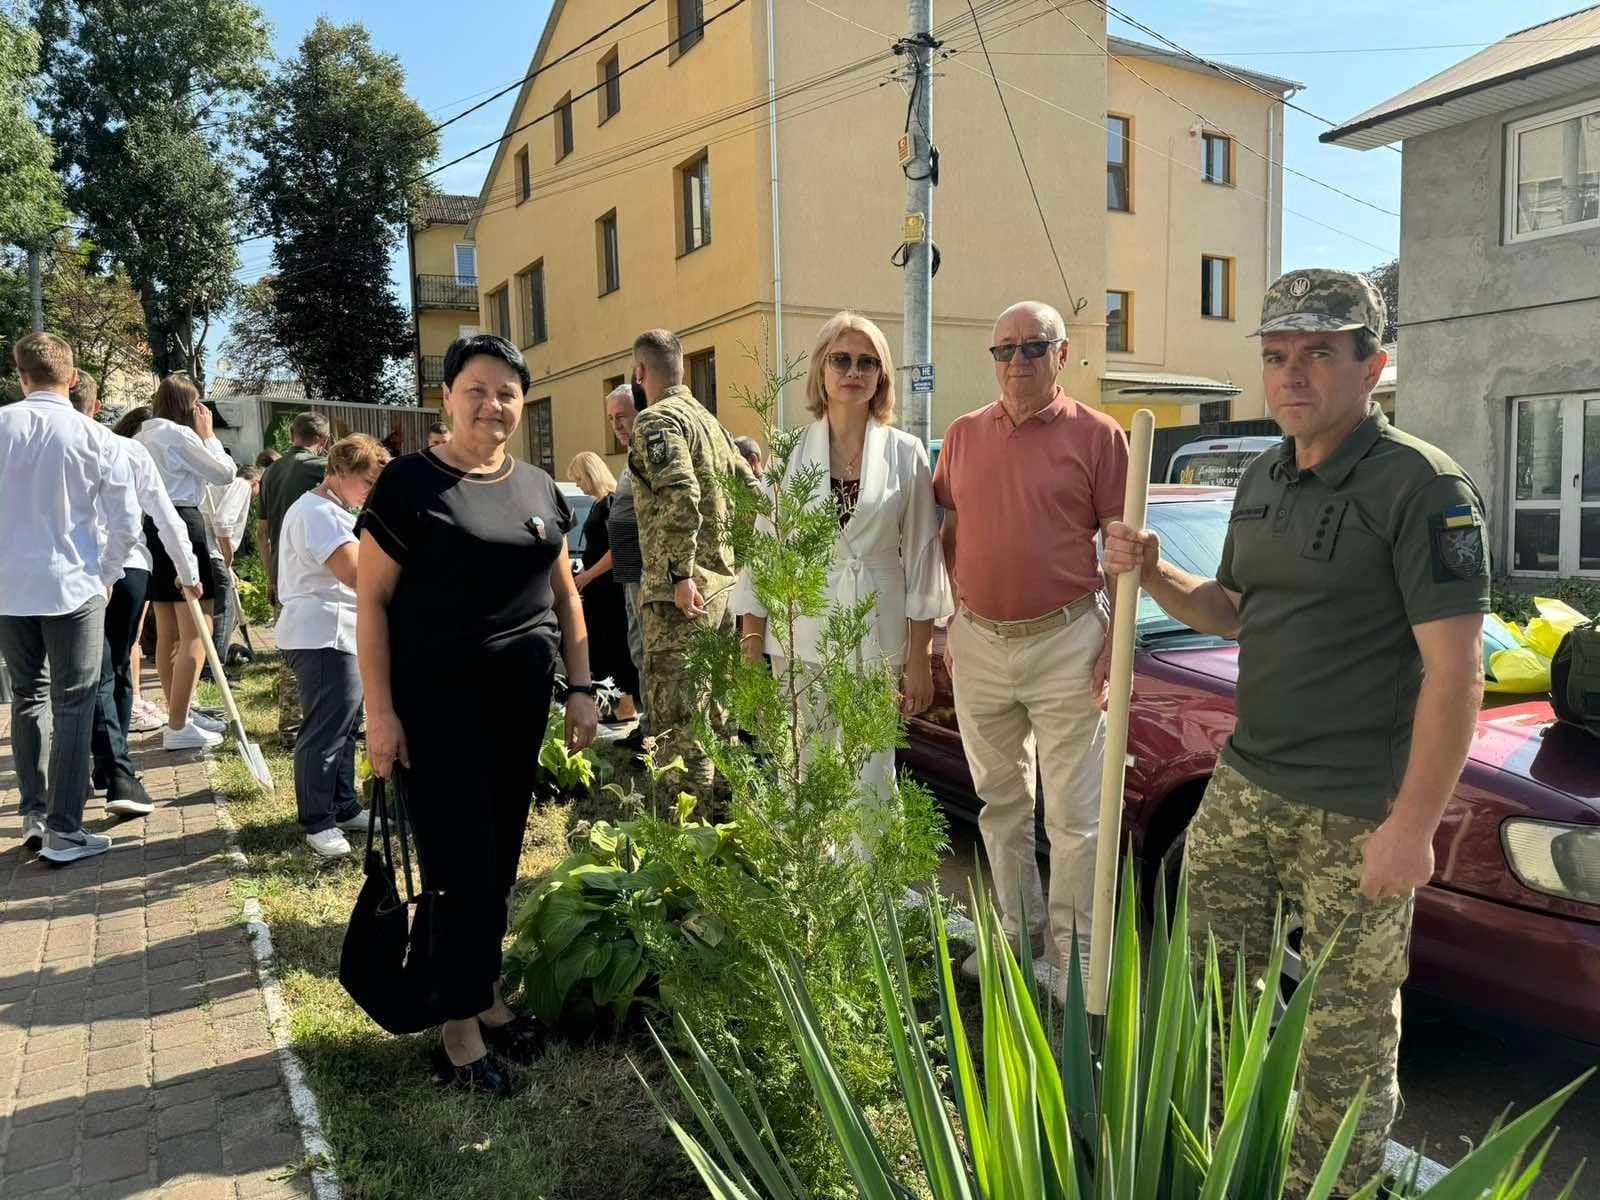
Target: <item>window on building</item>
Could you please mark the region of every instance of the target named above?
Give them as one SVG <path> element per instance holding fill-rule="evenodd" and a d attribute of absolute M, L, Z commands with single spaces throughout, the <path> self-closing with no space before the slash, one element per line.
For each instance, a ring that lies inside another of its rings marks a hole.
<path fill-rule="evenodd" d="M 470 244 L 455 244 L 454 249 L 454 260 L 456 281 L 459 285 L 475 287 L 477 283 L 476 260 L 475 246 Z"/>
<path fill-rule="evenodd" d="M 1232 319 L 1232 259 L 1210 256 L 1202 256 L 1201 295 L 1201 316 L 1220 319 Z"/>
<path fill-rule="evenodd" d="M 716 373 L 716 364 L 714 348 L 685 356 L 690 389 L 695 398 L 709 411 L 715 415 L 717 411 Z"/>
<path fill-rule="evenodd" d="M 611 393 L 626 382 L 626 376 L 618 375 L 604 379 L 602 397 L 602 418 L 605 429 L 606 453 L 611 456 L 626 453 L 626 448 L 618 440 L 612 430 L 607 405 Z"/>
<path fill-rule="evenodd" d="M 1506 211 L 1507 241 L 1515 242 L 1586 229 L 1600 228 L 1600 99 L 1590 101 L 1513 123 L 1507 127 Z"/>
<path fill-rule="evenodd" d="M 571 93 L 567 93 L 555 106 L 555 157 L 558 162 L 573 152 L 574 143 Z"/>
<path fill-rule="evenodd" d="M 1510 506 L 1510 569 L 1518 574 L 1580 575 L 1600 577 L 1600 393 L 1520 398 L 1512 403 L 1512 482 Z"/>
<path fill-rule="evenodd" d="M 538 466 L 554 477 L 555 461 L 553 435 L 552 400 L 547 397 L 534 400 L 527 407 L 529 450 L 529 461 Z"/>
<path fill-rule="evenodd" d="M 679 168 L 680 190 L 679 202 L 683 213 L 680 228 L 680 254 L 686 254 L 708 243 L 711 237 L 710 216 L 710 178 L 708 154 L 703 152 Z"/>
<path fill-rule="evenodd" d="M 1106 351 L 1111 352 L 1127 352 L 1132 349 L 1131 332 L 1131 293 L 1124 291 L 1108 291 L 1106 295 L 1107 317 Z"/>
<path fill-rule="evenodd" d="M 1203 179 L 1208 182 L 1220 184 L 1234 184 L 1233 169 L 1233 140 L 1225 134 L 1207 132 L 1202 134 L 1203 166 Z"/>
<path fill-rule="evenodd" d="M 616 210 L 612 210 L 596 221 L 597 258 L 600 294 L 605 295 L 615 291 L 620 287 L 619 253 Z"/>
<path fill-rule="evenodd" d="M 669 15 L 669 36 L 675 46 L 673 57 L 681 56 L 699 42 L 703 36 L 704 12 L 703 0 L 670 0 Z"/>
<path fill-rule="evenodd" d="M 486 296 L 487 320 L 490 332 L 508 340 L 512 337 L 509 293 L 507 288 L 503 286 Z"/>
<path fill-rule="evenodd" d="M 531 176 L 528 149 L 525 147 L 515 155 L 515 184 L 518 204 L 528 200 L 531 196 Z"/>
<path fill-rule="evenodd" d="M 1107 116 L 1107 158 L 1108 210 L 1131 212 L 1133 123 L 1130 117 L 1112 114 Z"/>
<path fill-rule="evenodd" d="M 1226 400 L 1202 402 L 1199 406 L 1199 420 L 1201 424 L 1219 424 L 1229 421 L 1231 417 L 1231 400 Z"/>
<path fill-rule="evenodd" d="M 618 49 L 614 47 L 600 61 L 597 67 L 597 82 L 599 86 L 597 93 L 599 108 L 599 123 L 603 124 L 620 110 L 620 69 Z"/>
<path fill-rule="evenodd" d="M 518 298 L 524 348 L 545 342 L 548 338 L 543 262 L 539 260 L 517 276 Z"/>

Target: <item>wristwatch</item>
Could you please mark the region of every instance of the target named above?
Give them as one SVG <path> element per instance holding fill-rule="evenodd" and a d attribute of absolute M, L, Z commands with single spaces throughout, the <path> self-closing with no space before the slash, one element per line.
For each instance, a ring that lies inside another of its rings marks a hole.
<path fill-rule="evenodd" d="M 591 682 L 589 683 L 567 683 L 567 690 L 568 694 L 581 694 L 593 697 L 597 695 L 598 687 L 596 683 Z"/>

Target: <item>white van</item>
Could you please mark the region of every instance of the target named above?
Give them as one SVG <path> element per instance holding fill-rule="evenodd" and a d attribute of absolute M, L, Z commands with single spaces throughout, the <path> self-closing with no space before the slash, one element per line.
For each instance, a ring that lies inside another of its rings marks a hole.
<path fill-rule="evenodd" d="M 1248 436 L 1243 437 L 1204 439 L 1187 443 L 1174 452 L 1169 462 L 1166 481 L 1170 484 L 1184 484 L 1235 487 L 1246 468 L 1260 453 L 1279 445 L 1282 436 Z"/>

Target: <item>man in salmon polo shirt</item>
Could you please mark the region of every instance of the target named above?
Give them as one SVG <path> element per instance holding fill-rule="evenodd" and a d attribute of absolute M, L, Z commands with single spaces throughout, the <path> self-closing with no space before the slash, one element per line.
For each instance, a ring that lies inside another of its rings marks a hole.
<path fill-rule="evenodd" d="M 959 609 L 948 630 L 946 654 L 963 745 L 976 792 L 983 802 L 979 823 L 1006 932 L 1018 945 L 1025 912 L 1032 949 L 1060 965 L 1069 961 L 1075 920 L 1087 962 L 1098 829 L 1098 783 L 1103 757 L 1111 607 L 1096 553 L 1096 535 L 1121 516 L 1129 453 L 1125 434 L 1110 416 L 1070 399 L 1056 382 L 1070 352 L 1065 323 L 1057 309 L 1031 300 L 1011 306 L 996 321 L 991 346 L 1000 398 L 953 421 L 943 441 L 934 479 L 936 501 L 946 510 L 941 538 Z M 1043 777 L 1045 826 L 1050 844 L 1050 894 L 1045 905 L 1035 853 L 1036 762 Z M 976 953 L 961 966 L 966 975 L 977 977 Z"/>

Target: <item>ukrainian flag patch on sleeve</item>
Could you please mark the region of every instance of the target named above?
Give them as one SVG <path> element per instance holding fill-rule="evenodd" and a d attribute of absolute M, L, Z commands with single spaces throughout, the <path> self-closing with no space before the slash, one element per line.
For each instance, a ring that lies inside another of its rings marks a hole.
<path fill-rule="evenodd" d="M 1460 504 L 1446 509 L 1442 515 L 1444 528 L 1460 528 L 1472 526 L 1477 523 L 1471 504 Z"/>

